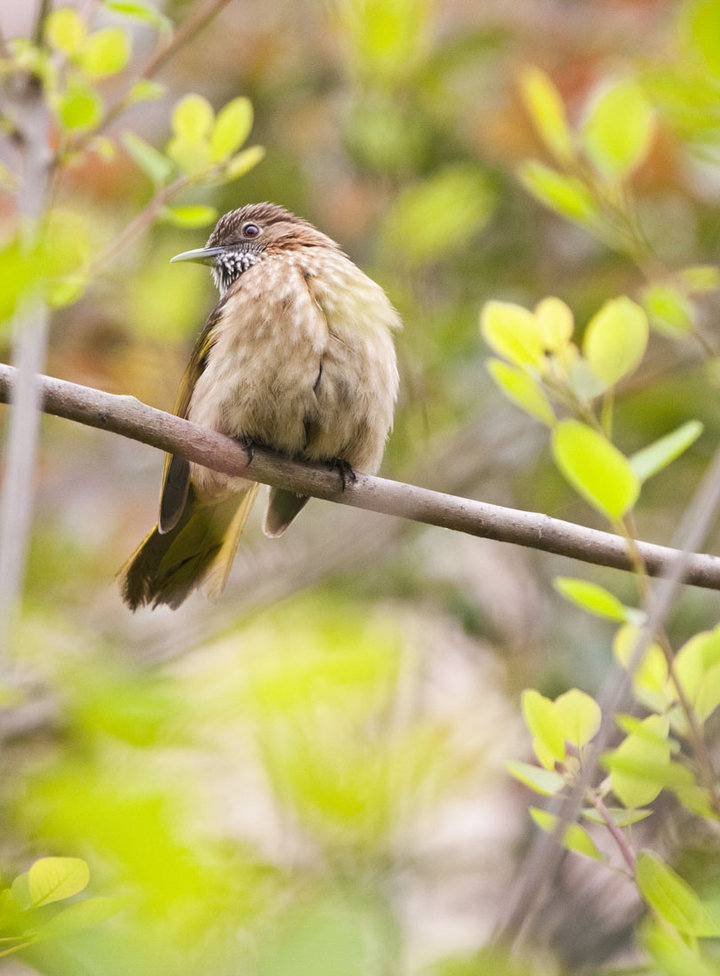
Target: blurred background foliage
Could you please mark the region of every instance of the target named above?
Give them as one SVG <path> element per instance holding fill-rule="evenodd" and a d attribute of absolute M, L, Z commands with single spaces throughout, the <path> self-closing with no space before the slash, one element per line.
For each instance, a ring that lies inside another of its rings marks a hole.
<path fill-rule="evenodd" d="M 288 536 L 270 544 L 251 522 L 222 603 L 212 606 L 199 594 L 179 611 L 129 614 L 121 604 L 113 574 L 154 521 L 161 459 L 155 450 L 103 433 L 45 417 L 34 529 L 23 608 L 0 725 L 4 757 L 0 794 L 3 885 L 44 855 L 86 859 L 93 896 L 121 899 L 96 927 L 72 922 L 4 963 L 11 974 L 254 973 L 263 976 L 420 973 L 453 976 L 605 972 L 637 961 L 631 925 L 642 910 L 633 886 L 600 867 L 568 860 L 547 899 L 530 959 L 512 961 L 483 947 L 501 919 L 529 837 L 528 794 L 506 774 L 503 763 L 530 755 L 519 717 L 519 692 L 529 684 L 552 696 L 573 685 L 595 694 L 611 662 L 610 627 L 562 601 L 551 585 L 557 574 L 579 573 L 632 602 L 634 582 L 623 574 L 313 501 Z M 639 536 L 665 544 L 720 435 L 716 398 L 720 377 L 715 265 L 720 238 L 720 4 L 715 0 L 516 0 L 234 0 L 169 63 L 94 145 L 70 159 L 55 189 L 60 241 L 51 251 L 91 276 L 56 298 L 47 372 L 171 409 L 191 340 L 215 300 L 207 271 L 168 265 L 171 255 L 201 244 L 214 214 L 263 199 L 286 205 L 332 235 L 388 292 L 406 323 L 398 342 L 403 390 L 383 473 L 438 489 L 594 525 L 600 518 L 565 485 L 552 463 L 543 430 L 502 399 L 483 366 L 489 353 L 478 332 L 478 309 L 491 297 L 533 306 L 549 293 L 565 300 L 582 328 L 603 302 L 622 293 L 644 302 L 657 327 L 641 370 L 617 393 L 616 440 L 629 453 L 693 417 L 704 423 L 704 436 L 646 491 L 637 513 Z M 71 25 L 56 22 L 55 42 L 75 66 L 55 109 L 76 137 L 103 111 L 82 80 L 90 77 L 110 103 L 190 3 L 86 3 L 77 8 L 101 30 L 123 28 L 131 42 L 73 40 Z M 114 249 L 120 235 L 171 175 L 151 146 L 190 167 L 174 107 L 187 91 L 201 94 L 216 110 L 238 98 L 249 99 L 255 116 L 250 141 L 266 150 L 238 162 L 239 182 L 183 186 L 172 207 L 127 249 Z M 590 161 L 607 174 L 622 156 L 604 156 L 584 119 L 616 83 L 642 157 L 613 197 L 539 130 L 537 70 L 554 82 L 574 133 L 584 131 Z M 683 864 L 687 877 L 718 883 L 706 838 L 684 833 L 681 814 L 661 806 L 641 835 Z M 671 626 L 678 641 L 717 622 L 717 595 L 689 588 Z M 28 36 L 34 6 L 6 1 L 0 7 L 4 38 Z M 6 294 L 21 268 L 11 247 L 2 266 Z M 588 184 L 592 208 L 602 196 L 603 231 L 582 207 L 583 190 Z M 3 237 L 12 235 L 12 196 L 0 197 Z"/>

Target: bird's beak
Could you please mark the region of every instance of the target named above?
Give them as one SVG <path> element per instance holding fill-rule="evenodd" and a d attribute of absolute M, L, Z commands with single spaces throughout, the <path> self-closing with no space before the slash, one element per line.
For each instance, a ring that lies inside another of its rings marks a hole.
<path fill-rule="evenodd" d="M 218 246 L 216 247 L 209 247 L 191 250 L 181 253 L 171 258 L 170 263 L 185 261 L 194 261 L 207 264 L 212 263 L 213 259 L 225 251 L 224 247 Z"/>

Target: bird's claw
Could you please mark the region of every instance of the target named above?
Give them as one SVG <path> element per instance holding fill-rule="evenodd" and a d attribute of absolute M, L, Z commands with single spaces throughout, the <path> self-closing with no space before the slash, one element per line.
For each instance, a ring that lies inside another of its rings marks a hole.
<path fill-rule="evenodd" d="M 357 481 L 357 476 L 351 465 L 346 461 L 340 458 L 335 458 L 330 463 L 331 470 L 337 471 L 340 476 L 342 484 L 342 491 L 345 491 L 348 484 L 353 484 Z"/>

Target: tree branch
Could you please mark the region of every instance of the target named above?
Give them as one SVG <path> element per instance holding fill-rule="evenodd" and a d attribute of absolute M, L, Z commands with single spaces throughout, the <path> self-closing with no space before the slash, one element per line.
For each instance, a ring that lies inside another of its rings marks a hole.
<path fill-rule="evenodd" d="M 536 513 L 497 506 L 362 474 L 343 491 L 340 476 L 325 466 L 291 460 L 258 446 L 250 463 L 244 449 L 233 439 L 150 407 L 132 397 L 115 395 L 50 377 L 38 377 L 44 412 L 115 433 L 179 455 L 229 475 L 247 477 L 262 483 L 372 511 L 554 553 L 613 568 L 632 570 L 632 564 L 621 537 Z M 685 582 L 711 589 L 720 589 L 720 557 L 695 553 L 688 555 L 683 578 Z M 651 575 L 664 575 L 672 565 L 679 552 L 669 547 L 640 542 L 636 545 Z M 0 402 L 10 402 L 18 371 L 0 363 Z"/>

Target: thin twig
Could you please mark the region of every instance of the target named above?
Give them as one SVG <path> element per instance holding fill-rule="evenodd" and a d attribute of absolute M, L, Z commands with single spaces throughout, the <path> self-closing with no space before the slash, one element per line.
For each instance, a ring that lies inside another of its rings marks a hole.
<path fill-rule="evenodd" d="M 246 477 L 274 486 L 360 508 L 575 558 L 591 563 L 626 570 L 633 569 L 622 537 L 542 515 L 471 500 L 362 474 L 343 491 L 340 476 L 324 467 L 291 460 L 266 449 L 256 448 L 250 465 L 243 447 L 230 438 L 144 404 L 132 397 L 119 396 L 49 377 L 38 378 L 45 412 L 126 436 L 231 475 Z M 682 564 L 683 581 L 710 589 L 720 589 L 720 558 L 692 552 Z M 641 542 L 637 545 L 649 573 L 657 576 L 669 572 L 677 563 L 677 549 Z M 0 401 L 10 401 L 18 371 L 0 363 Z"/>

